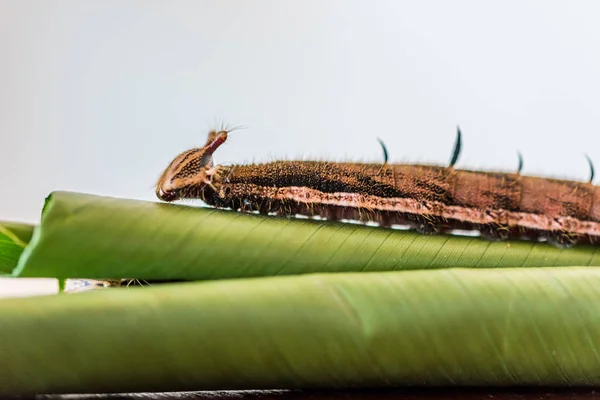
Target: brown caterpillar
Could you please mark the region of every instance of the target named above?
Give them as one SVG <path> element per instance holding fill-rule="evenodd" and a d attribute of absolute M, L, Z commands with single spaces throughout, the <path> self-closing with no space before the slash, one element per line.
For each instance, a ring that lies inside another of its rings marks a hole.
<path fill-rule="evenodd" d="M 381 226 L 406 225 L 422 233 L 442 233 L 457 230 L 476 230 L 490 240 L 520 239 L 545 240 L 559 247 L 569 247 L 577 243 L 594 244 L 600 242 L 600 188 L 590 183 L 519 175 L 522 163 L 519 156 L 519 173 L 496 173 L 454 169 L 460 150 L 460 130 L 450 167 L 423 165 L 387 164 L 387 152 L 384 147 L 386 163 L 382 164 L 322 162 L 314 161 L 278 161 L 259 164 L 225 166 L 213 165 L 212 154 L 227 140 L 228 130 L 211 131 L 204 147 L 192 149 L 178 155 L 164 171 L 156 186 L 156 194 L 159 199 L 170 202 L 180 199 L 200 199 L 211 206 L 249 212 L 257 211 L 263 214 L 318 216 L 331 220 L 354 220 L 377 223 Z"/>

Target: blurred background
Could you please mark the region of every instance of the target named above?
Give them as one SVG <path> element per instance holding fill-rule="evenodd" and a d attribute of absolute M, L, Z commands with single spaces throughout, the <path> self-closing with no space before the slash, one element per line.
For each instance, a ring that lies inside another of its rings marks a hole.
<path fill-rule="evenodd" d="M 464 135 L 463 152 L 457 168 L 512 171 L 517 169 L 517 150 L 524 155 L 524 173 L 587 180 L 589 175 L 585 152 L 600 166 L 600 1 L 525 1 L 484 2 L 473 0 L 436 1 L 268 0 L 197 0 L 191 1 L 83 0 L 0 0 L 0 167 L 4 172 L 0 192 L 0 220 L 38 223 L 44 198 L 53 190 L 67 190 L 155 201 L 153 186 L 163 169 L 178 152 L 203 144 L 208 130 L 223 123 L 248 127 L 235 132 L 215 156 L 216 163 L 238 163 L 288 158 L 370 161 L 382 160 L 378 137 L 386 141 L 392 162 L 448 164 L 458 124 Z"/>

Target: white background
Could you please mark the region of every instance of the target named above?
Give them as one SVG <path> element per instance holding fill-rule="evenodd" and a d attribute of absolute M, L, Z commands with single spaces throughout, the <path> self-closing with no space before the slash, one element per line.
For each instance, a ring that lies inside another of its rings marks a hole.
<path fill-rule="evenodd" d="M 458 123 L 464 132 L 464 149 L 457 168 L 514 170 L 517 166 L 516 150 L 522 151 L 525 160 L 524 173 L 587 180 L 588 168 L 583 153 L 588 153 L 600 168 L 600 1 L 410 1 L 258 0 L 252 1 L 0 0 L 0 220 L 38 222 L 44 197 L 54 190 L 71 190 L 113 196 L 155 200 L 153 186 L 160 173 L 178 152 L 204 143 L 207 130 L 222 122 L 249 127 L 231 134 L 228 143 L 215 154 L 216 163 L 236 163 L 300 157 L 339 160 L 381 160 L 377 136 L 386 141 L 393 162 L 448 163 Z"/>

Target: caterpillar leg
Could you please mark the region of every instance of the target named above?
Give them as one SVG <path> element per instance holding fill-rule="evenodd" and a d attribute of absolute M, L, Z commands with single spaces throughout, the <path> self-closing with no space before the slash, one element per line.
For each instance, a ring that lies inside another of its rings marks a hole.
<path fill-rule="evenodd" d="M 489 224 L 480 227 L 480 232 L 482 237 L 488 240 L 493 241 L 504 241 L 510 238 L 510 229 L 506 226 L 495 224 Z"/>
<path fill-rule="evenodd" d="M 417 217 L 414 224 L 417 232 L 421 234 L 430 235 L 436 234 L 440 232 L 441 226 L 440 222 L 437 218 L 430 216 Z"/>
<path fill-rule="evenodd" d="M 579 235 L 567 232 L 561 231 L 553 231 L 546 236 L 548 243 L 558 248 L 565 249 L 573 247 L 577 243 L 579 239 Z"/>

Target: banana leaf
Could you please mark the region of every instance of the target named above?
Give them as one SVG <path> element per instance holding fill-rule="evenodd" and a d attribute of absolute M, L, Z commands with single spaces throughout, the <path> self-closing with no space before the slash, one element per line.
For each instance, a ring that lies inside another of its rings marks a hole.
<path fill-rule="evenodd" d="M 0 301 L 0 396 L 46 393 L 79 393 L 201 390 L 388 387 L 412 385 L 427 386 L 463 385 L 470 386 L 600 386 L 600 267 L 567 267 L 561 268 L 448 269 L 394 272 L 322 274 L 172 284 L 130 289 L 108 289 L 89 293 Z"/>
<path fill-rule="evenodd" d="M 17 263 L 24 249 L 30 240 L 33 233 L 34 225 L 20 223 L 0 221 L 0 276 L 11 274 Z"/>
<path fill-rule="evenodd" d="M 105 279 L 136 278 L 150 280 L 208 280 L 324 272 L 367 272 L 458 267 L 475 268 L 562 266 L 600 266 L 599 247 L 579 246 L 569 249 L 558 249 L 547 244 L 521 241 L 493 242 L 478 238 L 447 235 L 428 236 L 412 232 L 349 224 L 256 215 L 213 209 L 107 197 L 68 192 L 53 192 L 47 200 L 41 222 L 13 273 L 20 277 L 90 278 Z"/>

